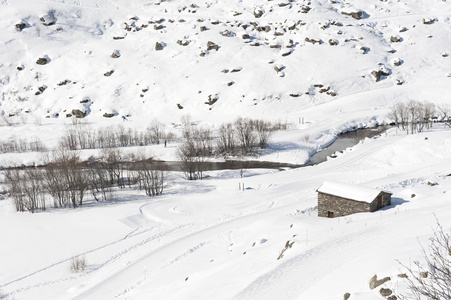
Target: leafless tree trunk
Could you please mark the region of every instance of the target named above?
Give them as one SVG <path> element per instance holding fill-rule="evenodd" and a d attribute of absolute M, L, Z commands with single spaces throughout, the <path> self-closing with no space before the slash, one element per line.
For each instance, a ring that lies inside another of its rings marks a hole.
<path fill-rule="evenodd" d="M 252 153 L 254 150 L 256 139 L 256 138 L 252 122 L 248 119 L 246 119 L 238 118 L 235 122 L 235 128 L 242 151 L 243 150 L 247 153 Z"/>
<path fill-rule="evenodd" d="M 272 129 L 271 123 L 263 120 L 254 120 L 253 122 L 253 126 L 255 129 L 259 141 L 259 145 L 261 149 L 267 148 L 266 147 L 268 142 L 273 132 Z"/>
<path fill-rule="evenodd" d="M 137 163 L 137 167 L 139 176 L 140 186 L 139 184 L 140 189 L 145 191 L 146 195 L 151 196 L 157 196 L 163 193 L 165 181 L 165 173 L 157 163 L 150 159 L 146 159 Z"/>
<path fill-rule="evenodd" d="M 217 149 L 218 153 L 233 153 L 235 149 L 236 145 L 236 140 L 235 131 L 232 123 L 226 123 L 228 124 L 223 124 L 220 126 L 218 134 L 219 134 L 216 144 Z"/>

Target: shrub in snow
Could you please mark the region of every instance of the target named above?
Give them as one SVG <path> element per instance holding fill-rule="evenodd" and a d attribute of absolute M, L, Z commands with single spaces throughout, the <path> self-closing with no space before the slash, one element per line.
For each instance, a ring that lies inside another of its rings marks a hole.
<path fill-rule="evenodd" d="M 437 220 L 437 227 L 434 231 L 432 236 L 429 240 L 428 249 L 422 248 L 422 252 L 424 263 L 418 261 L 414 261 L 414 266 L 407 266 L 400 263 L 408 272 L 409 276 L 405 278 L 409 292 L 400 296 L 404 299 L 424 299 L 423 297 L 430 299 L 451 299 L 451 233 L 445 232 L 441 224 Z"/>
<path fill-rule="evenodd" d="M 76 273 L 84 271 L 86 267 L 86 258 L 83 256 L 80 256 L 72 258 L 70 265 L 70 271 Z"/>

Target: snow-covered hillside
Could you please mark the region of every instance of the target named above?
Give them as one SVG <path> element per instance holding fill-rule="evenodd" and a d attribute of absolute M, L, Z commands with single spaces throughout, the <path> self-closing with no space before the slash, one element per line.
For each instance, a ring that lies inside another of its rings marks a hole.
<path fill-rule="evenodd" d="M 190 114 L 193 119 L 214 122 L 218 117 L 235 119 L 237 115 L 297 120 L 300 115 L 310 119 L 311 112 L 302 110 L 327 103 L 327 114 L 337 113 L 337 102 L 343 119 L 356 108 L 365 108 L 364 116 L 384 116 L 384 108 L 395 101 L 413 98 L 444 101 L 450 86 L 451 61 L 449 57 L 450 25 L 450 3 L 443 0 L 425 1 L 298 1 L 288 2 L 266 1 L 208 1 L 204 2 L 95 0 L 89 1 L 20 1 L 4 0 L 1 4 L 0 69 L 2 113 L 8 115 L 30 114 L 38 118 L 50 117 L 63 119 L 75 109 L 80 109 L 89 119 L 100 120 L 105 113 L 130 116 L 134 119 L 147 120 L 154 117 L 172 122 L 184 114 Z M 380 70 L 390 73 L 379 81 L 370 73 Z M 342 14 L 362 11 L 360 19 Z M 37 64 L 38 58 L 47 58 L 48 64 Z M 156 43 L 162 44 L 162 50 L 156 50 Z M 112 58 L 113 52 L 121 57 Z"/>
<path fill-rule="evenodd" d="M 289 129 L 273 134 L 269 146 L 254 159 L 290 163 L 305 163 L 312 153 L 331 143 L 340 132 L 390 122 L 388 112 L 395 103 L 408 100 L 429 101 L 446 109 L 451 91 L 451 5 L 449 0 L 412 1 L 376 0 L 294 0 L 290 1 L 224 0 L 201 1 L 163 0 L 0 0 L 0 142 L 38 139 L 50 150 L 55 149 L 62 134 L 80 118 L 90 129 L 123 127 L 142 131 L 157 118 L 168 132 L 179 134 L 181 120 L 190 120 L 195 126 L 216 129 L 223 123 L 246 117 L 290 124 Z M 367 139 L 323 164 L 290 170 L 246 170 L 242 179 L 239 170 L 209 171 L 203 180 L 188 181 L 178 172 L 170 173 L 164 195 L 150 198 L 133 189 L 118 190 L 112 202 L 87 201 L 78 209 L 52 209 L 34 214 L 17 213 L 11 198 L 3 194 L 0 203 L 0 298 L 19 299 L 340 299 L 348 291 L 353 299 L 383 299 L 378 290 L 369 290 L 368 281 L 373 275 L 392 277 L 384 286 L 400 293 L 406 289 L 397 260 L 407 264 L 421 258 L 421 244 L 426 245 L 438 218 L 448 233 L 451 226 L 450 198 L 451 144 L 449 128 L 439 124 L 413 136 L 393 128 L 377 138 Z M 393 205 L 382 210 L 333 219 L 317 218 L 316 190 L 327 179 L 393 191 Z M 0 165 L 34 165 L 46 160 L 41 152 L 0 153 Z M 167 148 L 163 144 L 144 147 L 157 159 L 176 160 L 177 143 L 170 143 Z M 71 273 L 69 266 L 73 257 L 85 257 L 87 266 L 83 272 Z M 83 159 L 100 154 L 97 150 L 83 150 L 80 154 Z M 287 243 L 292 245 L 277 259 Z"/>

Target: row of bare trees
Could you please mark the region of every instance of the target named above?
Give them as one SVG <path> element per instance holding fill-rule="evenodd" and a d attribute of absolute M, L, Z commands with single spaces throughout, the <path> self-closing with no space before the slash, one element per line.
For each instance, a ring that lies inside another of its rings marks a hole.
<path fill-rule="evenodd" d="M 400 102 L 394 105 L 391 109 L 389 116 L 398 128 L 407 131 L 407 134 L 412 133 L 421 132 L 425 129 L 429 129 L 434 121 L 441 121 L 449 123 L 451 119 L 451 110 L 449 106 L 445 105 L 441 105 L 437 106 L 427 100 L 422 102 L 414 100 L 411 100 L 407 102 Z"/>
<path fill-rule="evenodd" d="M 265 149 L 271 136 L 275 130 L 280 129 L 279 125 L 275 125 L 268 121 L 239 118 L 233 123 L 222 124 L 219 128 L 217 138 L 214 138 L 210 129 L 202 128 L 195 128 L 189 124 L 185 124 L 183 131 L 183 142 L 179 147 L 177 153 L 179 159 L 183 170 L 187 179 L 191 180 L 202 179 L 207 158 L 216 155 L 235 155 L 241 157 L 245 155 L 253 155 L 258 148 Z"/>
<path fill-rule="evenodd" d="M 27 152 L 42 152 L 47 151 L 47 149 L 44 144 L 43 142 L 36 138 L 32 141 L 28 141 L 27 139 L 14 139 L 6 141 L 0 141 L 0 153 L 9 153 L 16 152 L 20 153 Z"/>
<path fill-rule="evenodd" d="M 35 212 L 39 210 L 45 210 L 50 202 L 55 207 L 70 207 L 75 208 L 83 205 L 84 200 L 89 196 L 96 201 L 107 201 L 113 198 L 115 189 L 128 187 L 132 188 L 136 186 L 140 190 L 145 192 L 149 196 L 156 196 L 161 194 L 164 188 L 165 173 L 156 162 L 142 154 L 125 155 L 117 148 L 112 149 L 104 149 L 100 158 L 89 163 L 81 162 L 77 152 L 63 149 L 57 150 L 44 168 L 28 168 L 22 169 L 18 168 L 6 169 L 4 173 L 7 190 L 13 199 L 17 211 L 26 211 Z"/>
<path fill-rule="evenodd" d="M 132 146 L 140 146 L 154 144 L 159 144 L 165 141 L 170 141 L 174 139 L 174 134 L 165 131 L 163 126 L 159 121 L 155 120 L 144 131 L 140 131 L 136 129 L 126 128 L 122 125 L 103 128 L 95 130 L 85 123 L 80 123 L 73 125 L 69 125 L 65 130 L 64 135 L 60 138 L 59 145 L 69 150 L 86 149 L 91 149 L 110 148 Z"/>

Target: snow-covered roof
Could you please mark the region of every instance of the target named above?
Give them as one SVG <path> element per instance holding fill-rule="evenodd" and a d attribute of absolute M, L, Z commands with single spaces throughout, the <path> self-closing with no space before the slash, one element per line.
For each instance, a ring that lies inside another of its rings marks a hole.
<path fill-rule="evenodd" d="M 326 194 L 333 195 L 344 198 L 348 199 L 370 203 L 383 191 L 377 189 L 360 186 L 353 185 L 339 182 L 331 181 L 325 181 L 316 191 Z"/>

